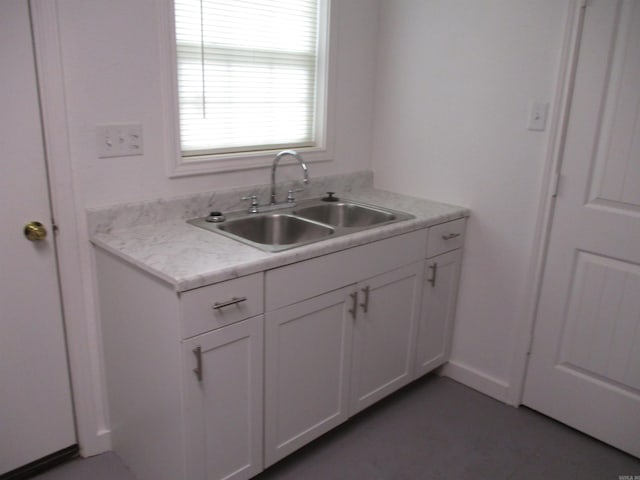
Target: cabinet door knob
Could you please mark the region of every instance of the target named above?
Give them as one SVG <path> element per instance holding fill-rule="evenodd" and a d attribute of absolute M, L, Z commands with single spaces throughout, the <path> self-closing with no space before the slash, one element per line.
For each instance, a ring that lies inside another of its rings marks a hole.
<path fill-rule="evenodd" d="M 197 346 L 197 347 L 192 350 L 192 351 L 196 358 L 196 368 L 193 369 L 194 374 L 195 374 L 198 381 L 202 382 L 203 378 L 202 361 L 202 350 L 201 346 Z"/>
<path fill-rule="evenodd" d="M 364 302 L 359 305 L 362 307 L 364 313 L 368 312 L 369 297 L 370 291 L 370 286 L 367 286 L 361 289 L 364 294 Z"/>
<path fill-rule="evenodd" d="M 357 309 L 358 303 L 358 291 L 351 293 L 350 296 L 352 299 L 352 308 L 347 311 L 352 315 L 352 320 L 356 320 Z"/>
<path fill-rule="evenodd" d="M 448 234 L 442 235 L 442 239 L 446 241 L 447 240 L 448 240 L 459 237 L 462 234 L 458 233 L 452 233 Z"/>
<path fill-rule="evenodd" d="M 215 310 L 221 309 L 225 307 L 241 303 L 247 301 L 247 297 L 232 297 L 232 299 L 226 301 L 220 302 L 215 302 L 212 308 Z"/>
<path fill-rule="evenodd" d="M 432 270 L 432 276 L 427 280 L 434 288 L 436 285 L 436 281 L 438 265 L 436 261 L 432 264 L 428 268 Z"/>

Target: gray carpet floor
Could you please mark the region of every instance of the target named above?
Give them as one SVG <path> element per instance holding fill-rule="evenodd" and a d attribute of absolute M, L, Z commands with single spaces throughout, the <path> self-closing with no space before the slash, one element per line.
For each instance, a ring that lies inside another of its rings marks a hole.
<path fill-rule="evenodd" d="M 398 392 L 260 474 L 255 480 L 401 480 L 430 479 L 473 480 L 541 479 L 620 480 L 627 478 L 640 480 L 640 460 L 615 449 L 524 407 L 516 409 L 498 402 L 447 378 L 429 376 Z M 38 480 L 135 480 L 134 476 L 112 452 L 91 458 L 72 461 L 34 478 Z"/>

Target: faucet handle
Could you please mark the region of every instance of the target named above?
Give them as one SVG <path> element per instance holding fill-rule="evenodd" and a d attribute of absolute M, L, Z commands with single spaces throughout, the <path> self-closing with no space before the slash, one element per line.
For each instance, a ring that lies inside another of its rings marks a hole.
<path fill-rule="evenodd" d="M 287 203 L 293 203 L 295 202 L 294 193 L 296 193 L 300 192 L 304 190 L 304 188 L 298 188 L 300 189 L 296 189 L 288 190 L 287 197 Z"/>
<path fill-rule="evenodd" d="M 250 207 L 249 208 L 249 212 L 252 213 L 257 213 L 259 204 L 258 205 L 257 195 L 248 195 L 250 196 L 245 196 L 241 197 L 241 200 L 246 201 L 251 201 Z"/>

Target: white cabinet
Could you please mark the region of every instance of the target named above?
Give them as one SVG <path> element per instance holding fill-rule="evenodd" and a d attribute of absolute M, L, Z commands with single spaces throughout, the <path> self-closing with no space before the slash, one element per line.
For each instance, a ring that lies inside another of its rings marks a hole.
<path fill-rule="evenodd" d="M 421 311 L 417 335 L 417 342 L 415 366 L 415 377 L 426 374 L 446 362 L 449 358 L 458 287 L 462 245 L 465 223 L 465 218 L 431 227 L 429 233 L 428 250 L 430 257 L 424 263 L 424 276 Z"/>
<path fill-rule="evenodd" d="M 353 320 L 349 310 L 352 306 L 349 287 L 337 290 L 296 303 L 266 314 L 265 401 L 265 466 L 268 466 L 341 423 L 348 418 L 348 396 Z"/>
<path fill-rule="evenodd" d="M 182 293 L 179 305 L 183 337 L 199 334 L 183 341 L 182 348 L 185 444 L 187 480 L 247 479 L 262 471 L 263 403 L 263 378 L 264 316 L 259 314 L 263 311 L 263 274 L 254 274 Z"/>
<path fill-rule="evenodd" d="M 187 291 L 180 294 L 180 314 L 181 338 L 187 338 L 228 325 L 233 323 L 262 313 L 264 300 L 263 287 L 263 273 L 258 273 Z"/>
<path fill-rule="evenodd" d="M 464 235 L 466 224 L 466 218 L 459 219 L 435 225 L 429 228 L 427 251 L 426 257 L 430 258 L 446 252 L 461 248 L 464 241 Z"/>
<path fill-rule="evenodd" d="M 183 343 L 184 386 L 187 469 L 187 479 L 247 479 L 262 471 L 263 348 L 263 315 L 191 338 Z"/>
<path fill-rule="evenodd" d="M 416 325 L 419 311 L 423 262 L 416 262 L 357 283 L 313 297 L 266 314 L 265 377 L 265 467 L 270 465 L 341 423 L 351 416 L 405 385 L 412 380 Z"/>
<path fill-rule="evenodd" d="M 354 414 L 404 385 L 412 379 L 416 326 L 420 301 L 423 261 L 426 250 L 426 230 L 421 230 L 269 271 L 266 275 L 265 414 L 265 467 L 270 465 L 341 423 Z"/>
<path fill-rule="evenodd" d="M 355 319 L 352 366 L 350 414 L 355 414 L 406 384 L 412 380 L 416 322 L 419 314 L 423 264 L 419 261 L 403 267 L 377 276 L 360 283 L 356 290 L 359 308 Z"/>
<path fill-rule="evenodd" d="M 113 448 L 141 480 L 190 480 L 247 479 L 419 376 L 444 363 L 448 358 L 465 221 L 461 219 L 178 294 L 169 285 L 101 249 L 96 250 L 102 332 Z"/>
<path fill-rule="evenodd" d="M 263 418 L 263 374 L 264 322 L 262 313 L 264 303 L 263 272 L 177 294 L 169 285 L 98 248 L 96 256 L 112 447 L 140 480 L 187 480 L 248 479 L 262 470 Z"/>

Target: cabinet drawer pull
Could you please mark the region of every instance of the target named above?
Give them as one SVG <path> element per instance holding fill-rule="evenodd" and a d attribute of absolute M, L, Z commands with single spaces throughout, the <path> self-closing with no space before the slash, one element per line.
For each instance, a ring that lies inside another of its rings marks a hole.
<path fill-rule="evenodd" d="M 366 286 L 366 287 L 361 289 L 364 294 L 364 302 L 359 305 L 362 307 L 364 313 L 367 313 L 368 309 L 369 299 L 370 290 L 370 286 Z"/>
<path fill-rule="evenodd" d="M 350 296 L 352 299 L 352 308 L 347 311 L 351 314 L 353 320 L 357 319 L 356 318 L 357 309 L 358 303 L 358 291 L 351 293 Z"/>
<path fill-rule="evenodd" d="M 427 280 L 434 288 L 436 285 L 436 281 L 438 265 L 436 261 L 432 264 L 428 268 L 432 270 L 432 276 Z"/>
<path fill-rule="evenodd" d="M 442 235 L 442 239 L 446 241 L 447 240 L 448 240 L 459 237 L 462 234 L 458 233 L 452 233 L 448 234 Z"/>
<path fill-rule="evenodd" d="M 196 358 L 196 362 L 197 366 L 192 370 L 195 374 L 198 381 L 202 382 L 203 378 L 202 363 L 202 350 L 201 346 L 195 347 L 192 351 Z"/>
<path fill-rule="evenodd" d="M 215 310 L 221 309 L 225 307 L 241 303 L 247 301 L 247 297 L 232 297 L 232 299 L 222 302 L 215 302 L 212 308 Z"/>

